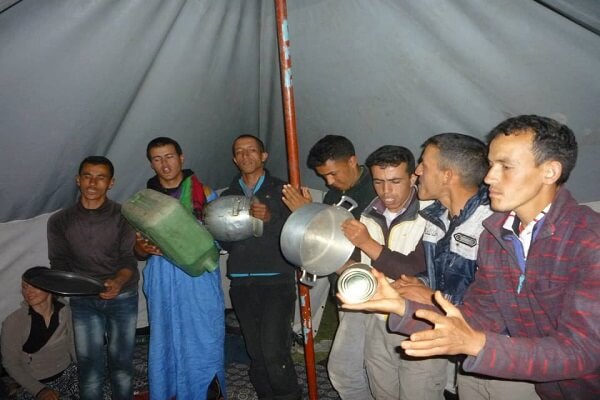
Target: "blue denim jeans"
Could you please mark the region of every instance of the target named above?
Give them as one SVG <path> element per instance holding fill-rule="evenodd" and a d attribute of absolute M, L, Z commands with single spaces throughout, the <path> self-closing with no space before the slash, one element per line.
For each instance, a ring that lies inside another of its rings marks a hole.
<path fill-rule="evenodd" d="M 133 361 L 138 301 L 138 295 L 136 291 L 123 293 L 111 300 L 104 300 L 98 297 L 75 297 L 71 299 L 70 304 L 72 312 L 78 368 L 80 396 L 81 400 L 102 400 L 105 376 L 105 350 L 104 345 L 106 340 L 108 351 L 108 366 L 112 395 L 111 399 L 131 399 L 133 394 Z"/>

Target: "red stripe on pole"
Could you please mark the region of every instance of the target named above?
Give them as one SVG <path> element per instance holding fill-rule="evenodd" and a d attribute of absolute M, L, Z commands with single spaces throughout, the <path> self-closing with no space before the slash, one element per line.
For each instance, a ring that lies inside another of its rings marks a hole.
<path fill-rule="evenodd" d="M 285 0 L 274 0 L 275 4 L 277 32 L 279 51 L 280 73 L 283 104 L 284 120 L 289 177 L 290 184 L 297 188 L 301 186 L 300 177 L 298 143 L 297 139 L 295 107 L 291 66 L 290 46 L 287 17 L 287 5 Z M 300 299 L 301 315 L 304 338 L 304 351 L 306 367 L 309 400 L 314 400 L 318 399 L 312 322 L 310 300 L 308 287 L 298 282 Z"/>

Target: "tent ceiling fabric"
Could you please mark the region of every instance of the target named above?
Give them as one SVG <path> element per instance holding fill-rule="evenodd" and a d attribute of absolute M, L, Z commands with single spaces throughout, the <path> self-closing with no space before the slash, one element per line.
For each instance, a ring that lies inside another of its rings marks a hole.
<path fill-rule="evenodd" d="M 217 183 L 233 172 L 228 162 L 229 146 L 227 138 L 240 130 L 257 131 L 258 44 L 259 8 L 256 2 L 166 1 L 50 1 L 24 1 L 0 15 L 0 86 L 3 94 L 0 100 L 4 147 L 12 150 L 1 162 L 4 187 L 0 220 L 22 219 L 63 207 L 74 200 L 77 191 L 73 184 L 79 161 L 89 154 L 107 155 L 115 163 L 117 182 L 113 197 L 123 199 L 142 186 L 151 172 L 145 159 L 145 144 L 154 137 L 164 135 L 179 138 L 187 152 L 189 166 L 197 168 L 202 176 Z M 207 177 L 206 169 L 215 171 Z"/>
<path fill-rule="evenodd" d="M 116 184 L 109 196 L 121 202 L 143 186 L 152 173 L 145 157 L 145 144 L 155 136 L 172 136 L 183 144 L 186 166 L 194 169 L 204 182 L 216 188 L 227 186 L 234 172 L 230 150 L 231 140 L 241 133 L 255 133 L 265 140 L 271 157 L 266 167 L 281 177 L 287 176 L 273 0 L 43 0 L 20 0 L 0 14 L 0 126 L 3 150 L 0 159 L 0 272 L 1 290 L 18 288 L 18 276 L 33 262 L 47 264 L 43 221 L 34 218 L 74 203 L 77 192 L 74 181 L 79 161 L 89 154 L 106 155 L 116 164 Z M 579 162 L 567 185 L 581 202 L 600 201 L 600 162 L 600 77 L 599 3 L 595 0 L 485 1 L 475 0 L 287 0 L 300 157 L 304 161 L 312 144 L 327 132 L 347 135 L 355 144 L 361 160 L 381 144 L 403 144 L 418 153 L 422 142 L 431 135 L 448 130 L 481 136 L 506 117 L 526 113 L 549 115 L 569 124 L 580 142 Z M 301 164 L 303 184 L 322 189 L 323 182 Z M 12 306 L 1 299 L 0 316 Z M 5 235 L 22 230 L 28 234 Z"/>
<path fill-rule="evenodd" d="M 181 140 L 188 163 L 210 186 L 225 187 L 234 171 L 229 155 L 230 141 L 239 133 L 255 133 L 266 139 L 271 155 L 270 168 L 284 176 L 286 165 L 272 0 L 185 1 L 131 0 L 116 2 L 100 0 L 49 0 L 42 2 L 22 1 L 0 14 L 0 119 L 2 123 L 4 155 L 0 162 L 0 177 L 3 185 L 0 221 L 28 218 L 66 206 L 76 198 L 73 180 L 79 161 L 88 154 L 105 154 L 115 162 L 117 182 L 111 196 L 122 201 L 143 185 L 150 173 L 143 152 L 148 139 L 162 134 Z M 600 92 L 600 41 L 597 35 L 537 2 L 422 1 L 418 2 L 348 0 L 344 1 L 290 0 L 288 4 L 301 160 L 315 140 L 329 131 L 345 134 L 357 144 L 361 158 L 380 145 L 399 142 L 418 152 L 420 143 L 430 134 L 454 130 L 481 136 L 504 117 L 521 113 L 538 113 L 562 119 L 573 127 L 582 145 L 581 159 L 570 186 L 582 201 L 600 198 L 600 188 L 584 184 L 600 172 L 595 159 L 599 144 L 597 104 Z M 304 169 L 305 182 L 323 187 L 315 175 Z M 569 6 L 567 12 L 576 15 L 575 3 L 554 1 L 554 7 Z M 589 15 L 590 3 L 581 1 L 583 13 Z"/>
<path fill-rule="evenodd" d="M 578 165 L 568 184 L 580 201 L 600 200 L 600 186 L 587 184 L 597 180 L 600 169 L 597 157 L 600 152 L 600 116 L 597 112 L 600 92 L 600 41 L 597 35 L 544 6 L 534 2 L 426 1 L 374 1 L 348 0 L 314 2 L 307 6 L 301 2 L 290 1 L 290 29 L 301 161 L 305 159 L 311 144 L 325 133 L 337 132 L 350 136 L 362 160 L 374 149 L 383 144 L 402 144 L 417 152 L 425 138 L 438 132 L 457 131 L 482 137 L 496 124 L 507 117 L 525 113 L 534 113 L 553 117 L 567 123 L 575 132 L 581 145 Z M 281 129 L 279 99 L 273 98 L 271 116 L 276 132 Z M 303 180 L 310 185 L 323 185 L 315 175 L 305 170 Z"/>
<path fill-rule="evenodd" d="M 0 0 L 0 13 L 9 8 L 18 2 L 23 0 Z"/>
<path fill-rule="evenodd" d="M 534 0 L 539 3 L 546 6 L 572 21 L 593 32 L 600 35 L 600 5 L 597 0 Z"/>

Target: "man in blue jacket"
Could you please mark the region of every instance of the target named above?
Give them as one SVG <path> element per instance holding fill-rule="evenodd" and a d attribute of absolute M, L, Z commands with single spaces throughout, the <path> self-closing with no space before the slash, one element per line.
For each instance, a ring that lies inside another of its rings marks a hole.
<path fill-rule="evenodd" d="M 415 172 L 418 177 L 418 195 L 420 200 L 434 200 L 433 204 L 420 211 L 421 216 L 427 221 L 422 239 L 424 248 L 427 272 L 413 277 L 397 280 L 400 292 L 407 297 L 422 303 L 431 304 L 434 290 L 439 290 L 450 300 L 456 304 L 460 303 L 467 288 L 474 280 L 477 267 L 477 253 L 480 235 L 483 230 L 482 221 L 491 214 L 486 188 L 482 184 L 487 169 L 486 146 L 482 141 L 471 136 L 457 133 L 442 133 L 431 137 L 424 142 L 422 155 Z M 430 363 L 429 380 L 432 384 L 428 391 L 429 395 L 421 398 L 442 399 L 444 386 L 454 392 L 455 364 L 439 361 Z"/>

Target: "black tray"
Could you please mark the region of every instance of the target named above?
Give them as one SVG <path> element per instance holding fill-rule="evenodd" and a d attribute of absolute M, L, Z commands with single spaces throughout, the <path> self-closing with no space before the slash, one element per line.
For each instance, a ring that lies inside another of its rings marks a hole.
<path fill-rule="evenodd" d="M 44 268 L 34 268 L 23 274 L 23 280 L 31 285 L 52 293 L 64 296 L 72 296 L 97 295 L 105 290 L 103 281 L 78 273 L 59 270 L 55 270 Z"/>

